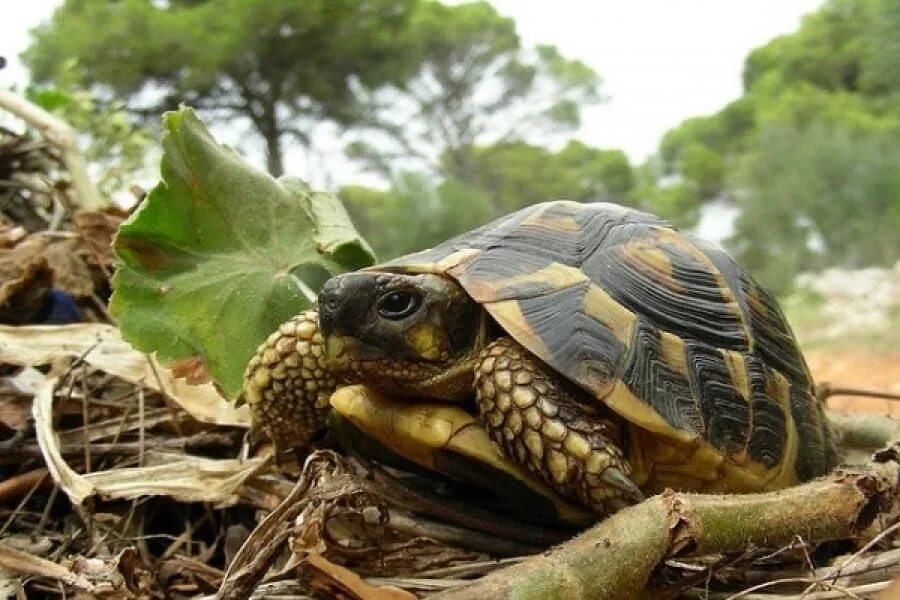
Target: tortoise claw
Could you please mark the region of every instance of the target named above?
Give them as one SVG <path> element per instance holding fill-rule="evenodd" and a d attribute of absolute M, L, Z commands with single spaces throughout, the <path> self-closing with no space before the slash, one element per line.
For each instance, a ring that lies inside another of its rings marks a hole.
<path fill-rule="evenodd" d="M 617 467 L 610 467 L 600 476 L 600 480 L 604 483 L 622 492 L 622 497 L 630 501 L 629 504 L 644 501 L 644 496 L 640 490 L 633 481 L 629 478 Z"/>

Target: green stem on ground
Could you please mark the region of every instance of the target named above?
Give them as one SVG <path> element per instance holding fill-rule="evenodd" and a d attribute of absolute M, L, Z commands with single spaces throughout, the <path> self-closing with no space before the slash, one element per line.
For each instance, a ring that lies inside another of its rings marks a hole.
<path fill-rule="evenodd" d="M 486 576 L 467 586 L 446 591 L 432 598 L 443 600 L 481 600 L 485 598 L 528 600 L 584 600 L 636 598 L 647 595 L 646 585 L 654 569 L 664 560 L 674 557 L 738 551 L 750 545 L 776 547 L 788 544 L 798 535 L 810 541 L 846 538 L 859 533 L 896 501 L 900 487 L 900 444 L 890 451 L 880 452 L 877 461 L 855 469 L 838 469 L 828 477 L 788 489 L 763 494 L 722 496 L 696 494 L 666 493 L 621 511 L 584 533 L 552 550 Z"/>

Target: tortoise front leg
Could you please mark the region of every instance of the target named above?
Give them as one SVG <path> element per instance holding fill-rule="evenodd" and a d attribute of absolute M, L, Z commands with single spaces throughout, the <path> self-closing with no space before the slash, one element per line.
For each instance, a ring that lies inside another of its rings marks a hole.
<path fill-rule="evenodd" d="M 508 456 L 543 480 L 564 497 L 578 501 L 600 513 L 607 514 L 644 499 L 641 492 L 629 477 L 631 468 L 613 439 L 617 433 L 612 422 L 603 420 L 589 405 L 578 401 L 574 393 L 562 386 L 558 375 L 510 338 L 501 338 L 488 345 L 481 353 L 475 376 L 476 397 L 483 425 L 493 440 L 505 450 Z"/>
<path fill-rule="evenodd" d="M 277 451 L 307 446 L 319 431 L 325 429 L 330 397 L 337 386 L 337 378 L 328 370 L 323 338 L 319 330 L 317 309 L 310 309 L 282 324 L 258 349 L 245 370 L 242 395 L 252 410 L 255 422 L 272 440 Z"/>

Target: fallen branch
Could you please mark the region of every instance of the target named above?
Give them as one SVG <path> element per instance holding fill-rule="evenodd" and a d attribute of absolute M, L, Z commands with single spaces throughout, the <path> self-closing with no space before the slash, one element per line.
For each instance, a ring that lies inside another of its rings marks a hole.
<path fill-rule="evenodd" d="M 893 440 L 900 439 L 900 423 L 895 419 L 886 416 L 868 413 L 844 413 L 829 411 L 828 417 L 839 434 L 841 445 L 845 450 L 853 448 L 866 449 L 870 450 L 886 446 Z"/>
<path fill-rule="evenodd" d="M 17 500 L 27 494 L 34 488 L 40 485 L 47 480 L 49 473 L 45 468 L 38 468 L 9 478 L 0 482 L 0 503 L 6 502 L 10 500 Z"/>
<path fill-rule="evenodd" d="M 160 437 L 142 444 L 138 441 L 125 442 L 60 445 L 60 453 L 65 458 L 76 458 L 83 455 L 85 447 L 89 447 L 92 456 L 122 456 L 137 455 L 143 452 L 156 451 L 191 453 L 209 452 L 215 450 L 232 450 L 237 444 L 234 435 L 228 433 L 211 431 L 213 432 L 200 432 L 189 436 L 179 437 Z M 15 464 L 26 459 L 43 458 L 41 447 L 35 442 L 21 443 L 12 448 L 6 447 L 0 448 L 0 464 Z M 0 497 L 2 499 L 4 487 L 0 483 Z"/>
<path fill-rule="evenodd" d="M 41 577 L 57 580 L 69 586 L 88 592 L 94 591 L 94 585 L 82 575 L 74 573 L 65 567 L 49 560 L 0 544 L 0 571 L 5 571 L 15 575 Z"/>
<path fill-rule="evenodd" d="M 230 564 L 223 578 L 223 582 L 216 594 L 216 600 L 228 600 L 248 597 L 267 571 L 293 531 L 293 522 L 302 512 L 309 502 L 305 497 L 307 493 L 329 470 L 330 465 L 326 460 L 316 461 L 308 459 L 300 478 L 291 492 L 275 509 L 271 511 L 246 539 Z"/>
<path fill-rule="evenodd" d="M 637 597 L 643 593 L 654 569 L 668 558 L 738 551 L 750 545 L 776 547 L 789 543 L 798 534 L 809 540 L 830 540 L 854 536 L 870 525 L 875 517 L 892 507 L 900 491 L 900 445 L 879 454 L 880 461 L 855 470 L 840 469 L 828 477 L 781 491 L 755 495 L 729 496 L 665 493 L 622 511 L 581 535 L 551 551 L 491 574 L 467 586 L 447 591 L 433 597 L 445 600 L 481 600 L 485 598 L 552 599 L 588 600 L 610 598 L 620 599 Z"/>
<path fill-rule="evenodd" d="M 890 400 L 900 400 L 900 394 L 893 393 L 885 391 L 833 385 L 829 382 L 821 382 L 816 387 L 816 394 L 817 398 L 824 400 L 830 397 L 839 396 L 858 396 L 876 398 L 880 398 Z"/>

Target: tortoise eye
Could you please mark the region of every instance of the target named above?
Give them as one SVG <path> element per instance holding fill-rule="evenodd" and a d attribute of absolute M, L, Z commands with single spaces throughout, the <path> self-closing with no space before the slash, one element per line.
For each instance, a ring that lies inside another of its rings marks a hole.
<path fill-rule="evenodd" d="M 377 307 L 378 312 L 382 317 L 392 320 L 400 320 L 412 314 L 418 309 L 421 302 L 421 297 L 416 293 L 405 291 L 393 291 L 384 295 L 378 300 Z"/>

